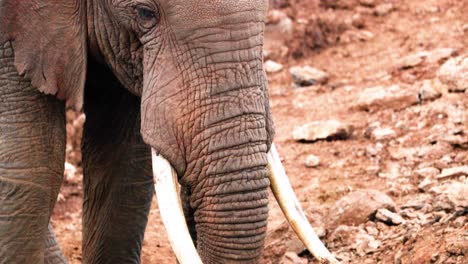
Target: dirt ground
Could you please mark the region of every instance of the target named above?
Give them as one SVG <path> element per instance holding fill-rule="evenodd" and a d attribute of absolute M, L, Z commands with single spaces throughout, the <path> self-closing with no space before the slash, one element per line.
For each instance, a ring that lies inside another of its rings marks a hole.
<path fill-rule="evenodd" d="M 463 0 L 272 0 L 266 33 L 265 57 L 270 85 L 271 104 L 276 126 L 275 142 L 298 197 L 317 232 L 333 253 L 344 263 L 468 263 L 468 167 L 468 89 L 468 3 Z M 67 171 L 52 221 L 62 249 L 71 263 L 81 263 L 81 211 L 82 195 L 79 145 L 83 115 L 68 111 Z M 316 263 L 288 227 L 275 201 L 271 198 L 269 229 L 263 263 Z M 142 263 L 176 263 L 163 227 L 155 200 L 151 213 L 143 250 Z M 295 139 L 296 128 L 316 121 L 320 129 L 327 130 L 325 120 L 336 120 L 346 131 L 338 136 L 331 134 L 321 138 Z M 309 86 L 297 85 L 290 72 L 292 66 L 310 66 L 327 74 L 326 80 Z M 370 194 L 376 192 L 375 202 Z"/>

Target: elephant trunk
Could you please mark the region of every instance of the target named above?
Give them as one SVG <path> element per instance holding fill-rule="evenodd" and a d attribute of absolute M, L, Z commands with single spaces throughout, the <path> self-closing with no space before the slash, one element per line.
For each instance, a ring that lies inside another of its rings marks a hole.
<path fill-rule="evenodd" d="M 204 166 L 206 175 L 193 189 L 192 193 L 196 194 L 191 197 L 191 205 L 195 210 L 194 217 L 196 225 L 198 251 L 205 263 L 221 263 L 226 262 L 257 263 L 262 254 L 267 225 L 268 207 L 268 192 L 269 184 L 266 151 L 266 144 L 260 145 L 249 143 L 238 148 L 218 151 L 206 157 L 208 163 Z"/>

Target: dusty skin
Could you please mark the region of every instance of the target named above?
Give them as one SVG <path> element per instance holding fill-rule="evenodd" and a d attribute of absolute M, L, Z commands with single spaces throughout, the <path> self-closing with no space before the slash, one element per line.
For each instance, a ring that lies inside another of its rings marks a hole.
<path fill-rule="evenodd" d="M 311 0 L 275 0 L 271 8 L 266 36 L 266 59 L 282 64 L 283 69 L 269 74 L 271 102 L 277 133 L 275 141 L 295 190 L 314 227 L 322 231 L 323 240 L 334 254 L 346 263 L 468 263 L 466 172 L 438 179 L 444 171 L 468 165 L 467 148 L 467 116 L 468 96 L 466 91 L 451 91 L 438 76 L 439 69 L 449 60 L 468 57 L 468 7 L 463 0 L 373 0 L 368 1 L 348 0 L 325 1 Z M 81 263 L 81 211 L 82 195 L 79 145 L 83 117 L 74 112 L 68 112 L 68 133 L 66 181 L 62 188 L 52 221 L 61 247 L 71 264 Z M 395 204 L 395 212 L 405 223 L 393 224 L 377 219 L 356 219 L 354 225 L 347 222 L 337 227 L 334 222 L 338 200 L 362 189 L 376 190 L 388 196 Z M 270 194 L 269 229 L 263 263 L 315 263 L 285 223 L 283 215 Z M 163 228 L 155 201 L 152 208 L 143 248 L 142 263 L 174 263 L 175 259 Z M 310 122 L 335 119 L 354 128 L 348 138 L 321 140 L 308 143 L 293 140 L 294 129 Z M 324 84 L 296 89 L 289 71 L 289 67 L 310 65 L 329 74 L 328 81 Z M 378 101 L 370 100 L 375 93 L 396 85 Z M 466 72 L 457 73 L 456 78 L 466 78 Z M 305 163 L 308 159 L 314 161 L 311 166 L 306 167 Z M 287 15 L 291 20 L 284 19 L 283 14 Z"/>

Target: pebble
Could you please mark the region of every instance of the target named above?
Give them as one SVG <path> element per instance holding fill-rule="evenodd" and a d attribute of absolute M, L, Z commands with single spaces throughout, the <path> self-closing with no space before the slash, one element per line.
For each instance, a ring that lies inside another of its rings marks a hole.
<path fill-rule="evenodd" d="M 381 4 L 376 6 L 374 12 L 375 15 L 380 16 L 384 16 L 388 14 L 394 10 L 394 8 L 393 4 L 389 3 L 384 3 L 386 4 Z"/>
<path fill-rule="evenodd" d="M 375 213 L 378 209 L 385 208 L 394 211 L 396 206 L 392 199 L 385 194 L 376 190 L 368 189 L 366 190 L 362 190 L 350 193 L 339 200 L 330 208 L 328 219 L 328 227 L 331 228 L 341 225 L 358 225 L 367 222 Z"/>
<path fill-rule="evenodd" d="M 455 167 L 444 169 L 442 170 L 441 174 L 437 176 L 437 179 L 441 180 L 443 179 L 454 178 L 462 176 L 468 176 L 468 166 L 461 166 L 459 167 Z"/>
<path fill-rule="evenodd" d="M 417 98 L 418 87 L 394 85 L 387 87 L 380 86 L 368 88 L 359 94 L 355 104 L 352 108 L 359 110 L 368 111 L 373 111 L 377 109 L 402 109 L 407 107 L 418 103 L 418 96 Z"/>
<path fill-rule="evenodd" d="M 374 7 L 376 5 L 375 1 L 376 3 L 376 0 L 359 0 L 359 3 L 364 6 L 370 7 Z"/>
<path fill-rule="evenodd" d="M 429 63 L 436 63 L 440 61 L 448 58 L 452 56 L 457 53 L 457 50 L 452 48 L 440 48 L 431 51 L 427 53 L 426 60 Z"/>
<path fill-rule="evenodd" d="M 425 178 L 419 185 L 418 183 L 418 190 L 423 191 L 421 192 L 425 192 L 435 184 L 435 182 L 429 178 Z"/>
<path fill-rule="evenodd" d="M 290 68 L 290 74 L 291 74 L 293 78 L 295 83 L 300 86 L 307 86 L 326 83 L 328 81 L 329 77 L 328 73 L 325 72 L 315 68 L 309 66 L 299 67 L 301 66 L 298 66 Z"/>
<path fill-rule="evenodd" d="M 391 128 L 377 128 L 371 131 L 371 138 L 376 141 L 383 141 L 392 139 L 396 137 L 397 135 L 397 133 Z"/>
<path fill-rule="evenodd" d="M 279 264 L 306 264 L 308 263 L 307 259 L 301 258 L 295 253 L 293 252 L 286 252 L 282 259 L 280 260 Z"/>
<path fill-rule="evenodd" d="M 341 139 L 346 139 L 351 135 L 353 128 L 352 126 L 344 123 L 337 120 L 327 120 L 323 121 L 315 121 L 299 127 L 293 131 L 293 139 L 297 141 L 301 141 L 312 142 L 319 140 L 332 139 L 336 138 Z"/>
<path fill-rule="evenodd" d="M 440 98 L 442 95 L 441 91 L 440 91 L 436 89 L 434 84 L 429 80 L 424 80 L 422 84 L 420 89 L 418 93 L 418 97 L 420 102 L 434 100 Z"/>
<path fill-rule="evenodd" d="M 442 65 L 437 74 L 437 75 L 441 82 L 448 86 L 449 91 L 456 92 L 462 92 L 468 89 L 468 55 L 463 56 L 452 58 Z"/>
<path fill-rule="evenodd" d="M 375 218 L 387 224 L 392 225 L 399 225 L 405 223 L 405 220 L 399 215 L 388 210 L 383 208 L 378 210 L 375 215 Z"/>
<path fill-rule="evenodd" d="M 415 67 L 423 63 L 424 61 L 425 53 L 415 53 L 417 54 L 412 54 L 402 58 L 397 62 L 397 67 L 400 69 L 407 69 Z"/>
<path fill-rule="evenodd" d="M 440 174 L 440 170 L 438 168 L 432 167 L 426 167 L 418 169 L 415 172 L 415 174 L 421 177 L 427 178 L 428 177 L 434 177 Z"/>
<path fill-rule="evenodd" d="M 281 64 L 271 60 L 269 60 L 265 62 L 264 66 L 267 73 L 276 73 L 282 71 L 284 68 L 285 67 Z"/>
<path fill-rule="evenodd" d="M 306 158 L 305 162 L 305 166 L 308 168 L 315 168 L 319 166 L 321 161 L 320 162 L 320 158 L 314 155 L 308 155 Z"/>

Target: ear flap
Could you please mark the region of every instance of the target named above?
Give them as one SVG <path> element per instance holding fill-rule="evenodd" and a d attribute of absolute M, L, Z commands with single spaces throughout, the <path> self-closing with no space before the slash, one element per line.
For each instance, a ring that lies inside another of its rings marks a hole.
<path fill-rule="evenodd" d="M 78 109 L 82 107 L 86 67 L 86 37 L 87 33 L 86 24 L 86 5 L 84 0 L 36 0 L 32 1 L 16 0 L 0 0 L 0 45 L 11 40 L 15 56 L 15 65 L 19 73 L 31 80 L 32 85 L 36 87 L 41 91 L 48 94 L 56 94 L 58 98 L 67 100 L 69 104 Z"/>

